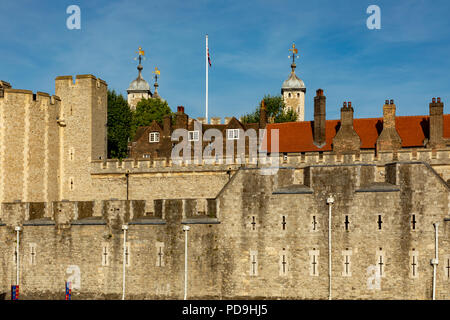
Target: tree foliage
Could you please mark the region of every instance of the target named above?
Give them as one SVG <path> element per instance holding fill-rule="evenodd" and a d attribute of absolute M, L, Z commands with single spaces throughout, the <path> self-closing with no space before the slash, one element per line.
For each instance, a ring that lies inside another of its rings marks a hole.
<path fill-rule="evenodd" d="M 126 99 L 120 94 L 118 95 L 113 89 L 112 91 L 108 90 L 107 97 L 108 101 L 107 109 L 108 113 L 107 123 L 108 149 L 108 158 L 118 158 L 122 159 L 127 157 L 127 146 L 130 135 L 130 129 L 132 118 L 132 114 Z"/>
<path fill-rule="evenodd" d="M 282 96 L 275 96 L 265 95 L 263 99 L 265 103 L 267 114 L 268 119 L 273 118 L 275 123 L 288 122 L 292 122 L 297 120 L 297 114 L 294 110 L 290 110 L 284 111 L 285 105 Z M 242 118 L 244 123 L 258 123 L 260 116 L 260 106 L 257 106 L 255 111 L 249 114 L 245 114 Z"/>
<path fill-rule="evenodd" d="M 131 126 L 131 137 L 133 137 L 135 133 L 138 128 L 144 126 L 149 126 L 155 119 L 161 126 L 163 119 L 164 115 L 171 115 L 173 114 L 167 102 L 157 98 L 150 98 L 148 99 L 143 99 L 137 104 L 136 109 L 133 113 L 132 121 Z"/>

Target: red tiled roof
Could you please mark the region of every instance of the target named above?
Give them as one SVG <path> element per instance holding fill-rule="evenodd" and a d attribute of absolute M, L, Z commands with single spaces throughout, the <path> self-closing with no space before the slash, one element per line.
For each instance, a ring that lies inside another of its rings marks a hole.
<path fill-rule="evenodd" d="M 268 151 L 270 151 L 270 129 L 279 129 L 279 152 L 301 152 L 328 151 L 332 151 L 332 141 L 340 126 L 340 120 L 326 120 L 326 145 L 319 149 L 313 142 L 313 121 L 268 124 L 266 128 L 269 140 L 269 146 Z M 396 116 L 396 128 L 402 140 L 402 147 L 423 147 L 423 142 L 425 138 L 429 136 L 429 116 Z M 383 124 L 383 118 L 364 118 L 360 119 L 354 119 L 353 125 L 355 130 L 361 139 L 361 149 L 374 149 L 376 146 L 376 141 L 382 130 Z M 444 131 L 443 136 L 450 139 L 450 113 L 444 116 Z M 265 149 L 265 142 L 261 148 Z"/>

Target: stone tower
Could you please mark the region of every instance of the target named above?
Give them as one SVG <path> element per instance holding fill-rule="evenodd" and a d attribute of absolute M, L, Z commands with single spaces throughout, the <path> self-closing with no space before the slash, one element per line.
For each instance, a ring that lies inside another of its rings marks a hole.
<path fill-rule="evenodd" d="M 141 63 L 142 61 L 142 57 L 144 56 L 144 52 L 140 46 L 139 48 L 139 54 L 138 58 L 139 60 L 139 64 L 137 68 L 138 70 L 138 77 L 132 81 L 127 91 L 128 95 L 128 103 L 131 109 L 131 110 L 135 110 L 138 102 L 143 99 L 147 99 L 153 96 L 150 90 L 150 86 L 148 82 L 142 78 L 142 73 L 143 67 Z"/>
<path fill-rule="evenodd" d="M 281 93 L 286 107 L 286 111 L 291 109 L 297 112 L 298 116 L 296 121 L 304 121 L 304 114 L 305 98 L 306 88 L 304 83 L 295 73 L 296 64 L 295 63 L 296 54 L 298 51 L 295 47 L 294 43 L 291 50 L 292 52 L 292 57 L 291 72 L 288 78 L 284 81 L 281 89 Z"/>
<path fill-rule="evenodd" d="M 77 75 L 74 84 L 72 76 L 60 76 L 55 79 L 55 94 L 61 98 L 61 109 L 59 118 L 60 130 L 59 134 L 60 142 L 60 199 L 79 200 L 91 199 L 91 189 L 90 162 L 94 160 L 106 160 L 107 152 L 107 83 L 91 75 Z"/>

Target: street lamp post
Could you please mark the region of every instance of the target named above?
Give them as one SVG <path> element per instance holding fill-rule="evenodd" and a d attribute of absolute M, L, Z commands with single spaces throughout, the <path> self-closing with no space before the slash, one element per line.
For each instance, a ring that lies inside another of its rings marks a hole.
<path fill-rule="evenodd" d="M 20 261 L 20 257 L 19 253 L 20 245 L 20 238 L 19 234 L 21 230 L 21 228 L 20 226 L 16 226 L 15 229 L 17 237 L 16 256 L 16 260 L 17 264 L 16 265 L 16 284 L 18 287 L 19 283 L 19 279 Z"/>
<path fill-rule="evenodd" d="M 187 298 L 187 289 L 188 271 L 188 232 L 190 229 L 190 227 L 188 226 L 183 226 L 183 230 L 185 233 L 185 266 L 184 285 L 184 300 L 188 299 Z"/>
<path fill-rule="evenodd" d="M 329 266 L 329 300 L 333 299 L 332 298 L 332 245 L 331 232 L 332 212 L 332 206 L 335 200 L 333 196 L 331 194 L 327 199 L 327 203 L 329 208 L 328 221 L 328 236 Z"/>
<path fill-rule="evenodd" d="M 123 238 L 124 239 L 123 244 L 123 287 L 122 300 L 125 300 L 125 293 L 126 275 L 126 233 L 128 229 L 128 225 L 125 224 L 121 226 L 124 233 Z"/>

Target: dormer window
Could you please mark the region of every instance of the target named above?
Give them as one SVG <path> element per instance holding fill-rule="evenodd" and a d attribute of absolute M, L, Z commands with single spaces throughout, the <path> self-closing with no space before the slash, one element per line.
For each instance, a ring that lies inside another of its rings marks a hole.
<path fill-rule="evenodd" d="M 199 131 L 189 131 L 188 134 L 189 134 L 188 139 L 190 141 L 199 141 Z"/>
<path fill-rule="evenodd" d="M 150 143 L 154 143 L 159 142 L 160 134 L 159 132 L 151 132 L 149 135 L 149 141 Z"/>
<path fill-rule="evenodd" d="M 235 140 L 239 139 L 239 129 L 227 129 L 227 136 L 228 140 Z"/>

